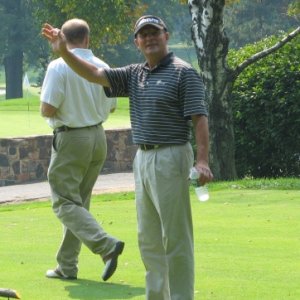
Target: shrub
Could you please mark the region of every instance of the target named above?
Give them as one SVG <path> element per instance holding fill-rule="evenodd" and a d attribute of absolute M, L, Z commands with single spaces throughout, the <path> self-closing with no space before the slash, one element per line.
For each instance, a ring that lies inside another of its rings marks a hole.
<path fill-rule="evenodd" d="M 300 51 L 300 38 L 295 38 L 275 53 L 248 67 L 239 77 L 235 83 L 232 96 L 236 154 L 236 164 L 239 177 L 248 175 L 256 177 L 276 177 L 299 176 L 300 172 Z M 247 57 L 275 43 L 278 37 L 270 37 L 264 40 L 239 50 L 231 52 L 229 62 L 235 64 Z"/>

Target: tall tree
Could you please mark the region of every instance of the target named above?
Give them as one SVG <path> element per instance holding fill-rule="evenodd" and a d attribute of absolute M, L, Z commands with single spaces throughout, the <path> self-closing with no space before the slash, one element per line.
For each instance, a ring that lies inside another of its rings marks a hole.
<path fill-rule="evenodd" d="M 241 63 L 234 67 L 229 67 L 227 60 L 229 40 L 225 33 L 223 20 L 224 12 L 225 0 L 188 0 L 189 7 L 192 18 L 192 38 L 194 42 L 197 54 L 199 65 L 205 82 L 209 104 L 210 120 L 211 146 L 211 160 L 213 173 L 217 179 L 227 180 L 236 178 L 235 155 L 235 148 L 232 113 L 232 105 L 230 97 L 235 80 L 243 70 L 252 64 L 276 51 L 300 33 L 300 27 L 298 27 L 292 32 L 273 46 L 258 53 L 246 59 Z"/>
<path fill-rule="evenodd" d="M 6 99 L 18 98 L 23 97 L 22 83 L 24 59 L 25 55 L 23 54 L 27 53 L 27 58 L 30 58 L 30 54 L 36 53 L 32 57 L 32 61 L 36 59 L 40 43 L 44 43 L 44 41 L 38 39 L 39 28 L 34 26 L 34 21 L 33 21 L 30 8 L 27 4 L 27 0 L 14 0 L 12 1 L 0 0 L 0 25 L 1 29 L 0 36 L 2 48 L 0 46 L 0 59 L 4 65 L 5 69 L 6 89 Z"/>
<path fill-rule="evenodd" d="M 0 23 L 1 29 L 0 36 L 1 40 L 0 57 L 5 67 L 6 89 L 6 99 L 17 98 L 23 97 L 22 82 L 23 72 L 24 56 L 29 60 L 36 56 L 43 59 L 45 65 L 48 56 L 41 38 L 38 38 L 41 24 L 47 20 L 59 27 L 66 19 L 76 17 L 83 18 L 87 20 L 91 26 L 93 37 L 91 41 L 92 46 L 97 52 L 109 43 L 112 44 L 120 42 L 124 40 L 128 26 L 132 26 L 133 21 L 139 13 L 143 10 L 143 6 L 138 6 L 139 0 L 121 0 L 117 1 L 105 0 L 86 1 L 83 6 L 81 0 L 71 0 L 67 1 L 57 0 L 0 0 Z"/>
<path fill-rule="evenodd" d="M 3 62 L 5 70 L 6 86 L 6 99 L 14 98 L 18 98 L 23 96 L 22 91 L 22 79 L 23 71 L 22 67 L 23 59 L 23 51 L 22 47 L 23 33 L 22 25 L 24 24 L 24 17 L 21 5 L 21 0 L 7 1 L 2 0 L 0 3 L 0 24 L 3 31 L 1 36 L 3 45 L 4 47 L 1 49 Z M 7 26 L 3 26 L 6 22 Z"/>

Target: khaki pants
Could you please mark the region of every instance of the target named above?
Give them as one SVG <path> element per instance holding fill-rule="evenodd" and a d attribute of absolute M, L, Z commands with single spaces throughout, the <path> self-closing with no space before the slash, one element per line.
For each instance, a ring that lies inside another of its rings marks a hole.
<path fill-rule="evenodd" d="M 94 218 L 89 211 L 92 189 L 100 172 L 106 157 L 107 146 L 105 133 L 101 125 L 92 127 L 73 130 L 57 133 L 54 137 L 50 164 L 48 172 L 48 178 L 51 189 L 52 197 L 52 206 L 54 212 L 64 226 L 64 230 L 63 239 L 57 254 L 58 267 L 68 276 L 76 276 L 78 271 L 78 257 L 82 242 L 94 253 L 105 257 L 112 250 L 117 240 L 107 234 Z"/>
<path fill-rule="evenodd" d="M 155 150 L 144 151 L 139 149 L 134 160 L 134 169 L 136 189 L 136 201 L 138 224 L 138 238 L 140 251 L 146 270 L 146 300 L 192 300 L 194 293 L 194 254 L 193 233 L 188 181 L 189 171 L 193 163 L 193 154 L 191 144 L 187 144 L 160 148 Z"/>

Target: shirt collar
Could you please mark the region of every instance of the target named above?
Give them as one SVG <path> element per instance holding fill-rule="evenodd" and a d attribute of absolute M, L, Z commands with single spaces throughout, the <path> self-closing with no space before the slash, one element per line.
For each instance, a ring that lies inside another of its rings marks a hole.
<path fill-rule="evenodd" d="M 79 55 L 84 57 L 88 57 L 92 55 L 93 55 L 92 51 L 91 49 L 81 48 L 74 48 L 70 50 L 70 51 L 76 55 Z"/>
<path fill-rule="evenodd" d="M 174 58 L 174 54 L 173 52 L 169 52 L 157 65 L 154 69 L 155 69 L 161 66 L 166 66 L 170 64 L 173 60 Z M 147 62 L 144 62 L 142 66 L 143 66 L 143 69 L 149 70 L 149 67 Z"/>

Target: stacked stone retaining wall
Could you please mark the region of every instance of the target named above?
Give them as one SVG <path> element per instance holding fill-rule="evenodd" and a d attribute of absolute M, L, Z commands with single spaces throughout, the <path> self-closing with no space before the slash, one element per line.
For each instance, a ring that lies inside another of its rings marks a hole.
<path fill-rule="evenodd" d="M 35 136 L 15 138 L 10 138 L 0 139 L 0 186 L 28 183 L 32 182 L 43 181 L 47 179 L 47 170 L 49 165 L 53 135 L 43 135 L 41 136 Z M 131 129 L 121 129 L 117 130 L 106 130 L 107 142 L 108 147 L 107 154 L 107 158 L 101 173 L 112 173 L 132 171 L 132 163 L 136 151 L 136 147 L 132 142 Z"/>

